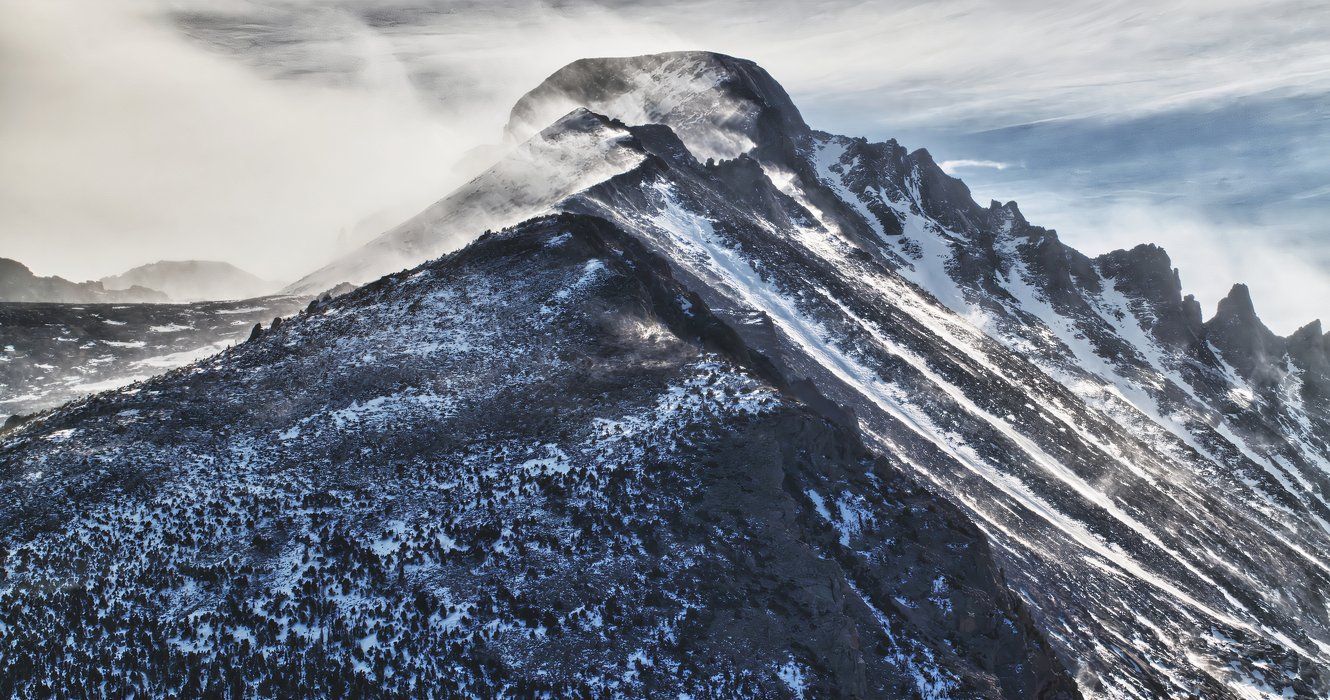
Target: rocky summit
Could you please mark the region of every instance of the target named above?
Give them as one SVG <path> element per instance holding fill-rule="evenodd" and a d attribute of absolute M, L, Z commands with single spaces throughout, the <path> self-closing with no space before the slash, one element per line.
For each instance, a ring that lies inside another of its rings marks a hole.
<path fill-rule="evenodd" d="M 812 130 L 776 80 L 749 60 L 689 52 L 573 62 L 518 101 L 505 132 L 509 151 L 487 172 L 356 253 L 310 274 L 292 293 L 368 281 L 210 358 L 123 389 L 80 399 L 0 433 L 0 693 L 21 698 L 66 695 L 198 696 L 982 698 L 1322 697 L 1330 693 L 1330 369 L 1330 340 L 1314 322 L 1285 339 L 1267 330 L 1240 284 L 1208 319 L 1163 250 L 1149 245 L 1088 258 L 1024 217 L 1014 202 L 981 205 L 925 151 Z"/>

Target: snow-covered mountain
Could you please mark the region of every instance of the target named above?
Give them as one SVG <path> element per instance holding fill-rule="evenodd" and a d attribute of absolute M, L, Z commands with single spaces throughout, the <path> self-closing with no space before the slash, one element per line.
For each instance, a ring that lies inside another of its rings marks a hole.
<path fill-rule="evenodd" d="M 139 266 L 117 275 L 106 277 L 100 280 L 106 289 L 115 290 L 139 286 L 160 291 L 169 296 L 171 300 L 182 302 L 249 299 L 272 293 L 281 285 L 262 279 L 227 262 L 195 260 L 165 260 Z"/>
<path fill-rule="evenodd" d="M 530 697 L 544 690 L 563 696 L 748 697 L 1062 696 L 1072 686 L 964 514 L 919 487 L 898 462 L 868 452 L 852 423 L 808 385 L 788 385 L 634 239 L 599 219 L 568 216 L 536 220 L 477 242 L 459 254 L 383 280 L 319 306 L 209 360 L 124 391 L 99 394 L 10 433 L 0 448 L 0 516 L 7 554 L 0 586 L 0 656 L 20 671 L 0 675 L 0 694 L 23 696 L 43 687 L 105 687 L 108 693 L 174 697 L 250 690 L 262 696 L 422 696 Z"/>
<path fill-rule="evenodd" d="M 330 693 L 371 686 L 405 694 L 426 685 L 464 694 L 761 697 L 1322 697 L 1330 693 L 1330 339 L 1315 322 L 1285 339 L 1266 330 L 1241 284 L 1207 321 L 1161 249 L 1147 245 L 1090 259 L 1024 218 L 1015 203 L 980 205 L 924 151 L 812 131 L 779 85 L 751 61 L 692 52 L 571 63 L 517 103 L 507 131 L 518 147 L 492 170 L 362 251 L 307 278 L 310 288 L 376 275 L 458 246 L 479 231 L 547 214 L 320 306 L 220 356 L 133 389 L 80 401 L 8 433 L 0 447 L 0 530 L 6 553 L 0 585 L 1 655 L 46 684 L 114 680 L 161 696 L 229 686 L 275 695 L 295 685 Z"/>

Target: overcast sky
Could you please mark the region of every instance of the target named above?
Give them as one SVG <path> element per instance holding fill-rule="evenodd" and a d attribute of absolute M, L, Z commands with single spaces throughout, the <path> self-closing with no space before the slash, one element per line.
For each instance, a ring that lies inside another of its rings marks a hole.
<path fill-rule="evenodd" d="M 707 0 L 678 3 L 389 0 L 0 0 L 0 256 L 20 259 L 41 274 L 94 278 L 154 259 L 221 258 L 273 279 L 293 279 L 443 195 L 465 175 L 454 165 L 471 148 L 496 140 L 510 103 L 558 67 L 580 57 L 705 48 L 755 59 L 788 88 L 813 127 L 927 147 L 985 201 L 1016 199 L 1032 222 L 1051 227 L 1089 255 L 1145 241 L 1164 245 L 1209 312 L 1233 281 L 1249 283 L 1261 315 L 1280 333 L 1330 311 L 1330 63 L 1330 2 L 1282 0 L 1181 0 L 1066 2 L 760 2 Z"/>

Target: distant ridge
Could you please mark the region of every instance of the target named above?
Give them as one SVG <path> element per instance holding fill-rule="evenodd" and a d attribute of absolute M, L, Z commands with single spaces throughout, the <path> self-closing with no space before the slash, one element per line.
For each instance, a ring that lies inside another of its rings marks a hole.
<path fill-rule="evenodd" d="M 116 290 L 140 286 L 162 291 L 174 301 L 226 300 L 252 298 L 273 292 L 280 285 L 259 277 L 227 262 L 199 260 L 164 260 L 135 267 L 123 273 L 102 278 L 101 282 L 107 289 Z"/>
<path fill-rule="evenodd" d="M 0 258 L 0 301 L 14 302 L 109 303 L 170 302 L 167 295 L 159 291 L 134 284 L 115 289 L 107 289 L 100 280 L 76 283 L 57 276 L 44 277 L 35 275 L 26 265 L 8 258 Z"/>

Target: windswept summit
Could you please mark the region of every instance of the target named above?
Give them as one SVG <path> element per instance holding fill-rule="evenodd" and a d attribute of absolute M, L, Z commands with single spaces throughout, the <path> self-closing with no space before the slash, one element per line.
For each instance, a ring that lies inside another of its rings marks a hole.
<path fill-rule="evenodd" d="M 1330 342 L 1317 322 L 1284 339 L 1266 329 L 1240 284 L 1208 319 L 1161 248 L 1146 245 L 1090 259 L 1024 218 L 1015 202 L 981 205 L 925 151 L 812 130 L 777 82 L 752 62 L 707 52 L 574 61 L 517 102 L 506 130 L 513 149 L 489 171 L 354 254 L 308 276 L 296 289 L 379 279 L 262 332 L 243 346 L 136 387 L 71 404 L 4 435 L 0 444 L 0 621 L 5 693 L 101 682 L 141 695 L 339 693 L 676 697 L 1319 697 L 1330 693 L 1330 369 Z"/>

